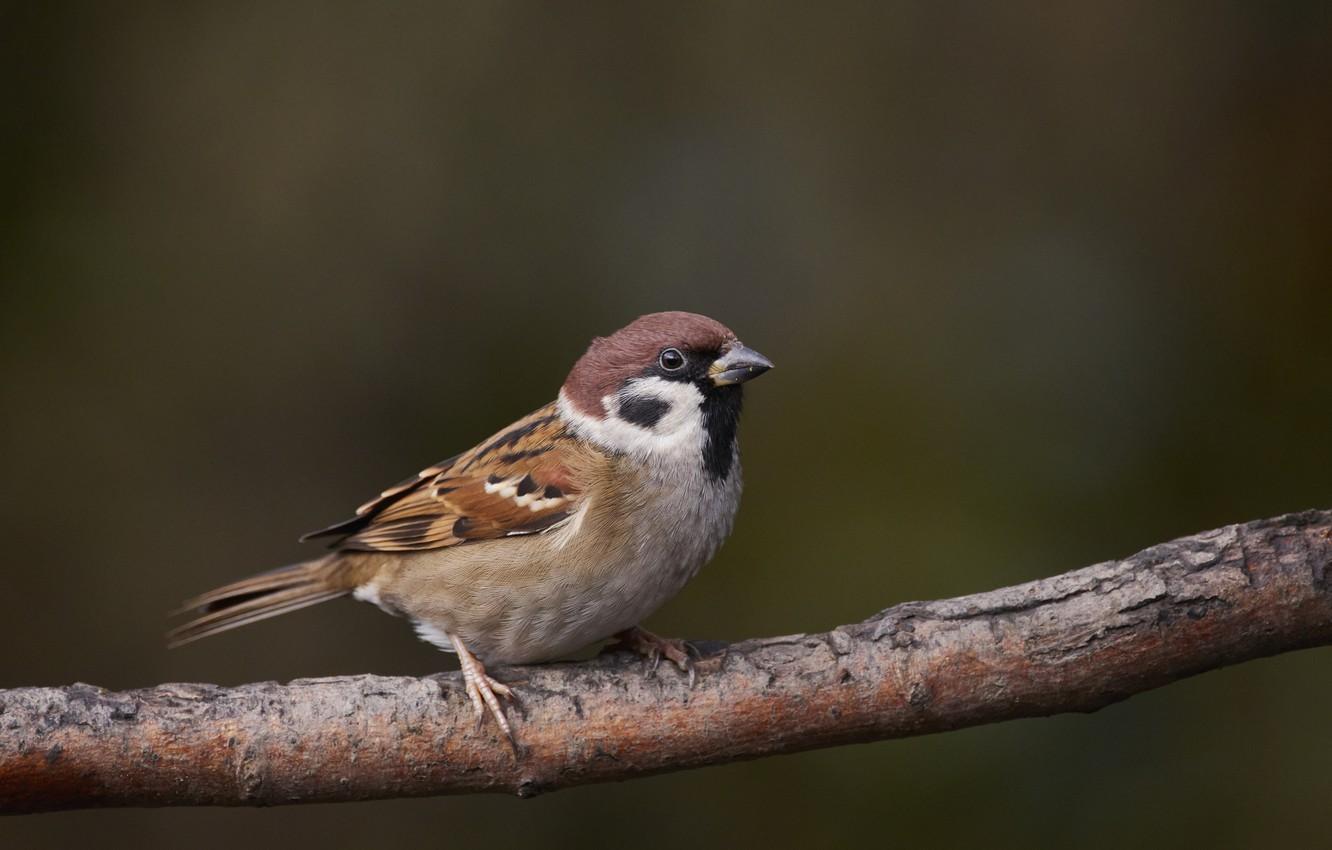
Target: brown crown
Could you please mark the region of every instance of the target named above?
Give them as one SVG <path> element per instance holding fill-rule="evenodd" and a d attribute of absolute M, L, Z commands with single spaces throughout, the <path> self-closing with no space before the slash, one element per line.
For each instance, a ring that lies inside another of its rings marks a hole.
<path fill-rule="evenodd" d="M 564 393 L 583 414 L 600 418 L 604 415 L 601 398 L 618 390 L 625 381 L 640 374 L 655 362 L 661 350 L 668 347 L 676 347 L 683 351 L 718 352 L 737 338 L 725 325 L 705 316 L 681 311 L 669 311 L 644 315 L 608 337 L 597 337 L 572 369 L 564 385 Z"/>

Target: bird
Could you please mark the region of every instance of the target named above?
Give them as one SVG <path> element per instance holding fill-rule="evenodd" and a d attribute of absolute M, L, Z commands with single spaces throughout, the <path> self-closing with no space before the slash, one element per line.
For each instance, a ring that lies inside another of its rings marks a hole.
<path fill-rule="evenodd" d="M 410 620 L 419 638 L 457 656 L 478 725 L 490 716 L 511 746 L 515 736 L 502 704 L 517 701 L 512 689 L 486 672 L 491 666 L 548 662 L 610 638 L 648 658 L 654 669 L 663 656 L 694 678 L 690 647 L 685 641 L 657 636 L 640 623 L 680 591 L 714 555 L 731 532 L 742 490 L 738 432 L 744 385 L 774 366 L 718 321 L 696 313 L 669 311 L 643 315 L 609 336 L 594 339 L 572 368 L 554 400 L 453 457 L 427 467 L 361 505 L 352 517 L 301 537 L 332 541 L 326 554 L 228 584 L 189 599 L 175 613 L 196 615 L 167 634 L 172 647 L 346 595 Z"/>

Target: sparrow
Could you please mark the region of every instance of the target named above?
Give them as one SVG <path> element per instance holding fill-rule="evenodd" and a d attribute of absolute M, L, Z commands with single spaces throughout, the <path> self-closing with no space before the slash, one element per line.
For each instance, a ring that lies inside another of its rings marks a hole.
<path fill-rule="evenodd" d="M 353 517 L 300 538 L 332 538 L 328 554 L 228 584 L 185 601 L 180 611 L 198 615 L 167 635 L 172 647 L 349 594 L 411 621 L 419 638 L 457 656 L 478 724 L 490 715 L 511 746 L 515 738 L 499 701 L 516 699 L 511 688 L 487 674 L 487 666 L 549 661 L 613 636 L 655 663 L 663 656 L 693 675 L 687 643 L 651 634 L 637 625 L 677 593 L 708 562 L 731 532 L 742 489 L 737 433 L 744 383 L 773 368 L 769 359 L 743 345 L 729 328 L 703 315 L 673 311 L 644 315 L 608 337 L 595 339 L 573 367 L 554 401 L 495 433 L 468 451 L 427 467 L 360 506 Z"/>

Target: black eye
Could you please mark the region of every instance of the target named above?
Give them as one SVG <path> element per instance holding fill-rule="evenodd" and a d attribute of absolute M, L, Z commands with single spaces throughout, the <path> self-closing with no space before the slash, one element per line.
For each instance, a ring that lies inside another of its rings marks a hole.
<path fill-rule="evenodd" d="M 659 363 L 662 368 L 667 371 L 677 371 L 685 365 L 685 357 L 678 349 L 672 348 L 667 348 L 662 351 L 659 356 Z"/>

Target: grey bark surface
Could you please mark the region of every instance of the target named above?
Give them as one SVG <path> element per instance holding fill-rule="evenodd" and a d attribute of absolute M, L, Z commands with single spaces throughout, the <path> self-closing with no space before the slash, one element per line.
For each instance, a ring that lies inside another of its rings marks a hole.
<path fill-rule="evenodd" d="M 1332 511 L 1313 511 L 1222 528 L 1155 546 L 1138 554 L 1029 583 L 952 599 L 895 605 L 862 622 L 824 632 L 704 646 L 696 688 L 666 666 L 652 677 L 637 658 L 619 652 L 586 662 L 492 670 L 521 697 L 517 754 L 497 738 L 493 723 L 478 728 L 457 673 L 411 678 L 366 675 L 225 687 L 202 684 L 169 684 L 118 693 L 83 684 L 0 690 L 0 812 L 16 813 L 103 806 L 264 805 L 500 791 L 528 796 L 544 791 L 828 746 L 924 734 L 1023 717 L 1090 711 L 1190 675 L 1263 656 L 1332 643 Z"/>

